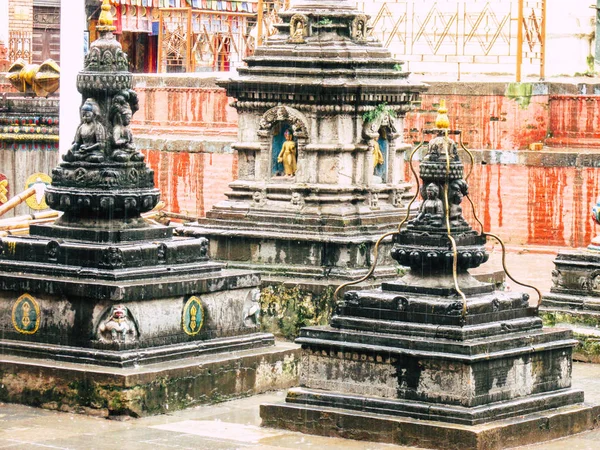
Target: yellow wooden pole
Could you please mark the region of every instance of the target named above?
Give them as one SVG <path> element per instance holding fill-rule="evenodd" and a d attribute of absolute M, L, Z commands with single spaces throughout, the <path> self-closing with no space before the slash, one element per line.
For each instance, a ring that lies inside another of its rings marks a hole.
<path fill-rule="evenodd" d="M 542 0 L 542 19 L 541 30 L 540 53 L 540 79 L 543 80 L 545 79 L 545 73 L 546 51 L 546 18 L 547 0 Z"/>
<path fill-rule="evenodd" d="M 262 45 L 263 44 L 262 40 L 263 30 L 263 0 L 258 0 L 258 4 L 257 9 L 258 7 L 257 24 L 257 40 L 256 47 L 258 47 Z"/>
<path fill-rule="evenodd" d="M 524 0 L 519 0 L 518 7 L 518 20 L 517 43 L 517 50 L 516 73 L 516 81 L 519 82 L 521 81 L 522 70 L 523 50 L 523 16 Z"/>

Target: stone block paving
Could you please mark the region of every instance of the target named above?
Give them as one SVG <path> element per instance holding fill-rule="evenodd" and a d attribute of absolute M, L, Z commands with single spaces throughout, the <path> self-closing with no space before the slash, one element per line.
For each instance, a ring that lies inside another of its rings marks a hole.
<path fill-rule="evenodd" d="M 0 449 L 65 449 L 113 450 L 123 448 L 130 450 L 145 449 L 191 449 L 224 450 L 261 449 L 267 450 L 290 449 L 374 450 L 379 449 L 410 449 L 415 447 L 401 447 L 389 444 L 371 443 L 334 438 L 305 435 L 298 433 L 260 427 L 259 404 L 282 401 L 286 398 L 284 390 L 219 404 L 194 408 L 169 414 L 139 419 L 115 420 L 45 410 L 13 404 L 0 403 Z M 533 248 L 508 248 L 507 263 L 512 275 L 526 283 L 536 284 L 542 292 L 548 292 L 551 286 L 551 273 L 557 249 L 537 247 Z M 518 448 L 530 450 L 595 450 L 600 448 L 600 430 L 594 430 L 563 439 Z M 573 386 L 584 389 L 587 403 L 600 403 L 600 365 L 580 363 L 574 363 L 573 376 Z M 501 268 L 501 255 L 498 248 L 494 247 L 487 269 L 492 271 Z M 508 280 L 509 288 L 515 290 L 521 289 Z M 532 303 L 537 299 L 532 294 Z"/>

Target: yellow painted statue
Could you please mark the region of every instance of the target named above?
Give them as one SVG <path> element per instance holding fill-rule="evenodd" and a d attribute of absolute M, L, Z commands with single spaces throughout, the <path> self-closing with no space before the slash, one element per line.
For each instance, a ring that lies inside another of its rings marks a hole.
<path fill-rule="evenodd" d="M 292 133 L 287 129 L 284 134 L 285 139 L 286 139 L 278 156 L 277 161 L 283 163 L 284 171 L 285 176 L 294 176 L 296 172 L 297 167 L 296 150 L 296 145 L 293 139 Z"/>
<path fill-rule="evenodd" d="M 373 160 L 374 168 L 375 170 L 378 166 L 383 164 L 384 162 L 384 158 L 379 143 L 375 140 L 373 147 Z"/>

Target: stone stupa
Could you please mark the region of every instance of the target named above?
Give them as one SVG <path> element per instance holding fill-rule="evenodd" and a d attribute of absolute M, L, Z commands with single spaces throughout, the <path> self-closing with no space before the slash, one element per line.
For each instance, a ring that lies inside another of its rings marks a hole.
<path fill-rule="evenodd" d="M 406 209 L 411 187 L 404 179 L 404 153 L 411 146 L 403 142 L 404 117 L 426 88 L 423 84 L 409 80 L 408 74 L 386 48 L 369 36 L 368 17 L 357 10 L 349 0 L 319 1 L 293 0 L 290 9 L 280 14 L 279 32 L 247 59 L 247 67 L 239 68 L 237 76 L 219 82 L 235 100 L 233 104 L 239 115 L 239 141 L 232 146 L 238 153 L 238 176 L 226 194 L 229 199 L 215 205 L 199 223 L 186 226 L 182 234 L 198 234 L 210 238 L 210 256 L 236 267 L 260 270 L 264 280 L 323 285 L 338 285 L 366 274 L 369 270 L 374 244 L 381 234 L 394 229 Z M 396 276 L 397 270 L 387 251 L 381 251 L 382 258 L 375 274 L 380 279 Z M 390 249 L 389 239 L 381 248 Z"/>
<path fill-rule="evenodd" d="M 275 346 L 273 334 L 259 332 L 259 273 L 224 269 L 223 264 L 210 261 L 207 254 L 208 242 L 204 237 L 190 238 L 173 237 L 173 228 L 144 220 L 140 214 L 152 210 L 160 199 L 154 184 L 154 177 L 134 143 L 129 123 L 138 106 L 127 58 L 114 36 L 109 1 L 104 0 L 98 28 L 100 37 L 92 44 L 76 83 L 81 96 L 81 120 L 74 141 L 55 170 L 45 198 L 49 206 L 64 213 L 54 224 L 30 226 L 30 235 L 1 238 L 0 242 L 0 400 L 67 410 L 77 410 L 112 415 L 147 415 L 281 387 L 294 381 L 295 362 L 291 345 Z"/>
<path fill-rule="evenodd" d="M 595 426 L 600 407 L 583 403 L 584 392 L 571 386 L 572 350 L 576 343 L 569 329 L 544 329 L 536 307 L 530 306 L 528 294 L 496 290 L 492 284 L 477 281 L 467 271 L 487 262 L 486 234 L 474 230 L 464 218 L 461 205 L 469 190 L 456 143 L 449 137 L 448 120 L 442 116 L 436 124 L 440 128 L 426 131 L 434 136 L 420 165 L 420 192 L 423 199 L 419 212 L 394 238 L 391 256 L 401 264 L 411 267 L 408 274 L 394 281 L 384 282 L 380 289 L 346 292 L 328 326 L 303 328 L 297 341 L 303 348 L 300 387 L 288 391 L 286 403 L 261 405 L 263 425 L 323 435 L 388 442 L 402 445 L 446 449 L 498 449 L 548 440 L 590 429 Z"/>

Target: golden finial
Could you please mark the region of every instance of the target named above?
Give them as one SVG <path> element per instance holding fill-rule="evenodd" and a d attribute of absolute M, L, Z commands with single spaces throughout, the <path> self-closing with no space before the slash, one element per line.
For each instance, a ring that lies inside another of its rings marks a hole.
<path fill-rule="evenodd" d="M 449 120 L 447 113 L 448 111 L 446 107 L 446 103 L 445 99 L 442 99 L 439 106 L 438 113 L 435 123 L 435 127 L 439 129 L 448 129 L 450 125 Z"/>
<path fill-rule="evenodd" d="M 109 0 L 102 0 L 103 2 L 101 8 L 102 12 L 101 13 L 98 22 L 98 26 L 95 28 L 99 31 L 113 31 L 117 29 L 113 24 L 113 17 L 111 13 L 111 6 Z"/>

